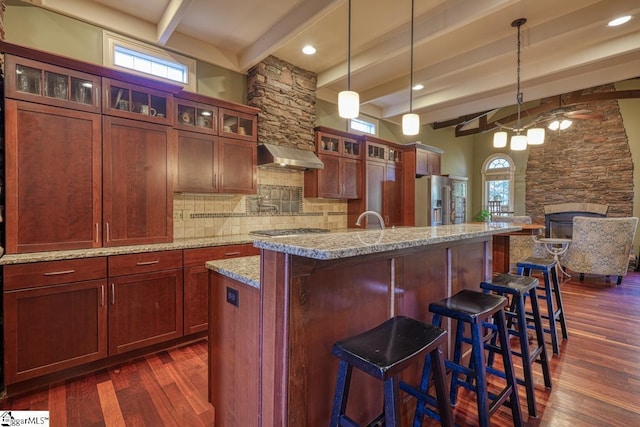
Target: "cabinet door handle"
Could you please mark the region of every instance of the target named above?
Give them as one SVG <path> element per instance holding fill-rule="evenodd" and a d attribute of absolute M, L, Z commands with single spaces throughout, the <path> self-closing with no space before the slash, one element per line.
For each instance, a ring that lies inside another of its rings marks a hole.
<path fill-rule="evenodd" d="M 137 266 L 141 266 L 152 265 L 159 263 L 159 260 L 153 260 L 155 261 L 138 262 L 136 264 Z"/>
<path fill-rule="evenodd" d="M 45 276 L 52 276 L 70 274 L 75 273 L 75 270 L 73 269 L 69 270 L 59 271 L 50 272 L 46 272 L 42 274 Z"/>
<path fill-rule="evenodd" d="M 99 241 L 99 223 L 96 223 L 95 226 L 95 232 L 96 230 L 95 237 L 95 242 L 98 243 Z"/>
<path fill-rule="evenodd" d="M 106 226 L 106 241 L 109 242 L 110 240 L 110 231 L 109 224 L 107 221 Z"/>
<path fill-rule="evenodd" d="M 103 307 L 105 302 L 105 286 L 103 285 L 101 285 L 101 296 L 100 307 Z"/>
<path fill-rule="evenodd" d="M 239 251 L 235 251 L 237 252 L 228 252 L 223 255 L 225 256 L 234 256 L 239 255 L 242 253 Z"/>
<path fill-rule="evenodd" d="M 223 184 L 223 174 L 220 174 L 220 182 L 219 189 L 222 188 Z"/>
<path fill-rule="evenodd" d="M 111 301 L 113 306 L 115 303 L 115 285 L 113 282 L 111 285 L 111 292 L 112 296 Z"/>
<path fill-rule="evenodd" d="M 217 189 L 217 180 L 218 182 L 217 174 L 214 174 L 214 188 Z"/>

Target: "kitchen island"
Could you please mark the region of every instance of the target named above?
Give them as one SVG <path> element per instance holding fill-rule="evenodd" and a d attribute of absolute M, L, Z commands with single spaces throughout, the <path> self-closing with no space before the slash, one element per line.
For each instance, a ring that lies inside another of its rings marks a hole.
<path fill-rule="evenodd" d="M 328 425 L 338 363 L 330 352 L 335 341 L 364 331 L 395 315 L 404 315 L 430 322 L 429 303 L 451 295 L 465 288 L 478 289 L 481 280 L 491 277 L 491 248 L 493 234 L 519 230 L 518 226 L 501 223 L 488 223 L 359 231 L 308 236 L 292 236 L 256 240 L 253 245 L 261 249 L 259 282 L 238 280 L 242 275 L 228 274 L 235 269 L 224 261 L 207 263 L 210 273 L 210 399 L 216 409 L 216 426 L 246 425 L 277 426 L 303 426 Z M 383 391 L 377 381 L 354 370 L 348 414 L 360 423 L 368 422 L 380 412 Z M 406 378 L 419 378 L 420 365 L 405 371 Z M 245 262 L 244 268 L 257 269 L 257 258 Z"/>

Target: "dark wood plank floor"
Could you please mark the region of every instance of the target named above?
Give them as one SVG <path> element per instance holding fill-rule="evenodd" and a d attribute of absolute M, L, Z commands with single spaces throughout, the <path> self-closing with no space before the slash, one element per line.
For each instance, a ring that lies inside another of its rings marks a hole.
<path fill-rule="evenodd" d="M 564 282 L 562 286 L 570 338 L 562 344 L 561 354 L 552 358 L 553 391 L 543 388 L 540 368 L 536 366 L 537 397 L 540 416 L 536 419 L 528 418 L 522 388 L 521 403 L 527 426 L 581 427 L 586 426 L 634 426 L 640 424 L 640 273 L 628 273 L 620 287 L 599 277 L 586 277 L 584 284 L 572 279 Z M 214 411 L 207 401 L 207 343 L 202 341 L 186 347 L 159 353 L 41 391 L 0 401 L 0 409 L 50 410 L 51 426 L 213 426 Z M 460 401 L 454 411 L 459 427 L 476 426 L 473 396 L 462 392 Z M 510 411 L 503 407 L 491 420 L 494 426 L 512 426 Z M 424 422 L 430 426 L 436 423 Z"/>

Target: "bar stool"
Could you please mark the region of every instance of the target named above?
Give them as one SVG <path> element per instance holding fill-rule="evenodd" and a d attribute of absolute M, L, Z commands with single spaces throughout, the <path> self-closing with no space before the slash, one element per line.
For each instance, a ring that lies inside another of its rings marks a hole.
<path fill-rule="evenodd" d="M 452 370 L 450 397 L 452 405 L 456 404 L 458 388 L 461 386 L 476 393 L 479 422 L 480 427 L 489 427 L 490 416 L 503 404 L 508 402 L 512 412 L 514 426 L 522 426 L 522 416 L 519 404 L 516 379 L 509 346 L 504 309 L 508 302 L 506 297 L 469 290 L 463 290 L 452 296 L 430 304 L 429 309 L 434 315 L 432 322 L 435 326 L 440 326 L 444 316 L 448 317 L 457 321 L 453 360 L 445 360 L 446 367 Z M 497 332 L 501 346 L 496 348 L 502 356 L 505 372 L 506 386 L 497 395 L 488 392 L 487 381 L 487 366 L 485 360 L 484 343 L 489 340 Z M 472 349 L 469 367 L 464 366 L 462 360 L 462 342 L 471 343 Z M 483 325 L 491 320 L 496 324 L 496 330 L 487 335 L 483 335 Z M 464 325 L 469 323 L 471 331 L 471 339 L 464 336 Z M 460 374 L 466 375 L 466 379 L 459 378 Z"/>
<path fill-rule="evenodd" d="M 549 328 L 544 330 L 545 333 L 549 333 L 551 337 L 552 349 L 554 354 L 559 354 L 560 350 L 556 321 L 559 321 L 563 338 L 568 340 L 568 332 L 564 312 L 560 287 L 556 268 L 557 260 L 546 258 L 529 257 L 517 263 L 518 273 L 527 276 L 531 276 L 532 270 L 542 272 L 544 285 L 542 288 L 544 295 L 539 295 L 538 298 L 546 300 L 547 310 L 547 314 L 540 315 L 543 319 L 547 319 L 549 323 Z"/>
<path fill-rule="evenodd" d="M 537 417 L 534 379 L 532 366 L 534 361 L 541 365 L 545 385 L 549 390 L 552 386 L 550 372 L 538 302 L 536 291 L 539 284 L 538 279 L 525 276 L 518 276 L 510 274 L 500 274 L 490 280 L 481 283 L 481 288 L 503 296 L 511 296 L 511 308 L 504 311 L 507 319 L 507 326 L 509 334 L 517 336 L 520 342 L 520 351 L 512 350 L 512 355 L 522 358 L 523 378 L 516 378 L 518 384 L 524 385 L 526 390 L 528 411 L 530 416 Z M 529 328 L 527 320 L 533 321 L 536 335 L 536 343 L 534 348 L 530 348 L 527 332 Z M 494 351 L 490 350 L 487 365 L 493 374 L 504 376 L 503 372 L 493 369 Z M 527 319 L 527 314 L 525 308 L 525 298 L 529 294 L 531 298 L 531 318 Z M 492 341 L 492 346 L 495 346 L 495 337 Z M 494 324 L 488 327 L 495 328 Z"/>
<path fill-rule="evenodd" d="M 448 332 L 435 326 L 403 316 L 396 316 L 373 328 L 358 335 L 336 342 L 333 346 L 332 353 L 339 358 L 340 362 L 332 409 L 331 427 L 359 425 L 345 414 L 353 366 L 384 383 L 384 411 L 368 426 L 379 425 L 383 422 L 386 427 L 400 426 L 399 375 L 405 368 L 429 354 L 437 395 L 438 418 L 443 426 L 453 426 L 453 417 L 446 387 L 446 375 L 442 347 Z"/>

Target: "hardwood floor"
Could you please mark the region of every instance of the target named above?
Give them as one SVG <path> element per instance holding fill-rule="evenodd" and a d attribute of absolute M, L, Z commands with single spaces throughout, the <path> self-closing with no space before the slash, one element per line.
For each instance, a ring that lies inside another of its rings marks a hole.
<path fill-rule="evenodd" d="M 574 279 L 563 282 L 562 287 L 570 339 L 562 343 L 560 355 L 551 358 L 553 390 L 544 389 L 539 366 L 535 367 L 539 415 L 537 419 L 527 418 L 524 389 L 520 388 L 521 406 L 526 426 L 580 427 L 587 426 L 635 426 L 640 421 L 640 273 L 628 273 L 621 286 L 606 282 L 602 277 L 586 277 L 583 284 Z M 213 426 L 213 408 L 207 403 L 207 341 L 201 341 L 185 347 L 162 352 L 37 392 L 0 401 L 0 409 L 29 410 L 50 410 L 51 426 Z M 476 426 L 474 396 L 463 391 L 454 412 L 457 426 Z M 492 426 L 512 426 L 510 410 L 502 407 L 492 418 Z M 438 425 L 433 422 L 425 422 L 425 426 Z"/>

